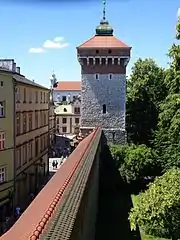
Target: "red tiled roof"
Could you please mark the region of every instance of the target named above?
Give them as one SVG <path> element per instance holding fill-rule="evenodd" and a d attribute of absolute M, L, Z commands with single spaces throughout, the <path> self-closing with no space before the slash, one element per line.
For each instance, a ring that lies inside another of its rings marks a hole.
<path fill-rule="evenodd" d="M 56 88 L 54 88 L 54 90 L 65 91 L 81 91 L 81 81 L 61 81 L 59 82 L 58 83 L 58 84 Z"/>
<path fill-rule="evenodd" d="M 114 36 L 100 36 L 96 35 L 94 36 L 76 48 L 79 48 L 77 49 L 88 48 L 130 48 L 130 47 L 118 39 Z"/>
<path fill-rule="evenodd" d="M 64 193 L 71 180 L 73 175 L 80 163 L 84 156 L 87 152 L 91 143 L 96 135 L 98 129 L 96 129 L 82 141 L 80 142 L 78 146 L 72 153 L 61 167 L 36 197 L 19 219 L 12 227 L 9 231 L 7 231 L 4 235 L 0 237 L 0 240 L 35 240 L 39 239 L 40 235 L 44 230 L 47 224 L 50 220 L 53 213 L 56 209 L 57 204 L 59 203 L 64 195 Z"/>

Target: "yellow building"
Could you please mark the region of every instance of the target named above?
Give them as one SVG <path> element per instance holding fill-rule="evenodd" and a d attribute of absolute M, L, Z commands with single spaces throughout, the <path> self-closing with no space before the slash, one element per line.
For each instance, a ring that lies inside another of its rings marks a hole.
<path fill-rule="evenodd" d="M 17 68 L 14 60 L 0 60 L 0 222 L 4 221 L 4 216 L 10 216 L 14 210 L 14 207 L 18 205 L 23 209 L 28 202 L 31 193 L 36 194 L 44 180 L 48 171 L 48 161 L 49 135 L 49 126 L 51 121 L 49 119 L 50 106 L 49 101 L 49 90 L 33 81 L 29 80 L 20 74 L 20 68 Z M 51 129 L 52 132 L 53 125 Z"/>
<path fill-rule="evenodd" d="M 79 134 L 80 128 L 80 124 L 81 108 L 81 104 L 80 99 L 77 99 L 72 102 L 68 103 L 69 102 L 63 103 L 57 103 L 55 108 L 56 124 L 56 132 L 59 134 L 64 135 L 68 134 L 69 135 Z"/>

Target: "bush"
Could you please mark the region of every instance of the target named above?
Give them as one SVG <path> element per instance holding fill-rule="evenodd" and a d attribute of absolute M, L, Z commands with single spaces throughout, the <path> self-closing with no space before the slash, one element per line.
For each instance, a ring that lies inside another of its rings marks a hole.
<path fill-rule="evenodd" d="M 143 193 L 139 194 L 139 200 L 136 206 L 132 208 L 129 217 L 130 222 L 132 230 L 135 230 L 137 225 L 147 234 L 148 234 L 160 237 L 171 238 L 177 240 L 180 236 L 180 169 L 172 169 L 167 171 L 164 175 L 156 179 L 153 183 L 149 184 L 149 189 Z"/>

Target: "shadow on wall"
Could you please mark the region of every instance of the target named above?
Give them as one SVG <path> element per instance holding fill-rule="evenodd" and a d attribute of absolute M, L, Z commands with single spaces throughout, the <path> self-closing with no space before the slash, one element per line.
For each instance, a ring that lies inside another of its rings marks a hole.
<path fill-rule="evenodd" d="M 107 240 L 111 239 L 112 240 L 122 239 L 127 240 L 139 240 L 141 239 L 139 231 L 135 232 L 131 232 L 128 218 L 128 214 L 132 205 L 132 201 L 126 185 L 122 180 L 118 171 L 115 165 L 115 162 L 112 157 L 108 146 L 104 145 L 101 155 L 100 169 L 99 190 L 99 196 L 98 211 L 96 229 L 96 235 L 95 240 L 101 240 L 99 239 Z"/>

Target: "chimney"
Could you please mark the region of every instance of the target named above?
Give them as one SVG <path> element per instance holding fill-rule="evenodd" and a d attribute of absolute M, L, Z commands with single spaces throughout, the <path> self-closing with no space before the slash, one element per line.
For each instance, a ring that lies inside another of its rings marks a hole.
<path fill-rule="evenodd" d="M 20 74 L 20 67 L 16 67 L 16 73 Z"/>
<path fill-rule="evenodd" d="M 14 62 L 13 62 L 11 71 L 12 70 L 14 72 L 16 72 L 16 63 Z"/>

